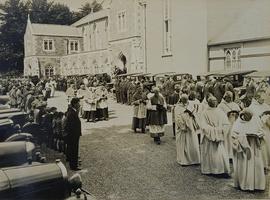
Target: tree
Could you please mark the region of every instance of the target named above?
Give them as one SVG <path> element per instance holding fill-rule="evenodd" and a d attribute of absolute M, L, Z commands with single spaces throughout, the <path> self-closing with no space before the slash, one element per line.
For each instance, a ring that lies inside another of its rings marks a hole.
<path fill-rule="evenodd" d="M 103 3 L 99 3 L 95 0 L 90 4 L 91 3 L 85 3 L 80 9 L 79 7 L 79 11 L 74 13 L 74 21 L 76 21 L 84 17 L 93 12 L 97 12 L 103 9 L 102 4 Z"/>
<path fill-rule="evenodd" d="M 17 70 L 23 71 L 24 49 L 24 35 L 26 27 L 27 21 L 27 16 L 30 11 L 31 21 L 35 23 L 42 23 L 57 24 L 68 25 L 72 23 L 72 14 L 67 6 L 60 4 L 56 4 L 52 2 L 47 2 L 47 0 L 34 0 L 25 2 L 18 0 L 7 0 L 4 4 L 0 4 L 0 10 L 3 10 L 0 13 L 0 21 L 3 23 L 0 27 L 0 71 L 4 71 Z"/>
<path fill-rule="evenodd" d="M 30 2 L 31 12 L 31 19 L 33 23 L 55 24 L 57 24 L 68 25 L 72 23 L 72 13 L 68 7 L 64 5 L 59 3 L 49 2 L 46 0 L 32 0 L 32 2 Z"/>
<path fill-rule="evenodd" d="M 51 24 L 55 24 L 70 25 L 73 21 L 72 22 L 73 18 L 72 13 L 68 7 L 64 5 L 57 3 L 58 4 L 54 4 L 50 7 L 48 15 L 49 15 L 48 19 L 48 23 Z"/>
<path fill-rule="evenodd" d="M 31 21 L 34 23 L 43 23 L 48 24 L 49 20 L 48 16 L 49 12 L 50 9 L 53 4 L 53 2 L 48 3 L 48 1 L 46 0 L 34 0 L 30 1 L 30 0 L 27 2 L 31 5 L 29 7 L 30 11 Z"/>
<path fill-rule="evenodd" d="M 2 21 L 2 25 L 0 27 L 0 71 L 6 71 L 14 69 L 19 69 L 20 66 L 23 66 L 23 51 L 24 47 L 23 42 L 23 38 L 26 26 L 28 6 L 18 0 L 10 0 L 0 5 L 0 9 L 3 11 L 0 15 L 0 21 Z"/>

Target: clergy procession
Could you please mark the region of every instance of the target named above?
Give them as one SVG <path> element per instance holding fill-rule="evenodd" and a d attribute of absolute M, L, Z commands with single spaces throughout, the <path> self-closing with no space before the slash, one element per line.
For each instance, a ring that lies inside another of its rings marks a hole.
<path fill-rule="evenodd" d="M 125 104 L 133 107 L 133 117 L 130 121 L 133 133 L 148 134 L 155 144 L 159 145 L 162 151 L 163 137 L 168 134 L 175 139 L 176 162 L 181 166 L 200 165 L 201 175 L 210 175 L 216 178 L 222 177 L 234 179 L 234 188 L 246 191 L 262 191 L 266 189 L 267 178 L 270 168 L 270 89 L 269 80 L 256 81 L 247 76 L 241 87 L 235 87 L 230 79 L 209 77 L 205 80 L 195 79 L 190 76 L 185 76 L 180 80 L 175 81 L 170 75 L 165 75 L 159 83 L 150 81 L 147 76 L 133 77 L 120 76 L 115 78 L 114 88 L 107 87 L 109 85 L 95 83 L 90 85 L 87 78 L 77 78 L 81 84 L 75 84 L 73 79 L 65 78 L 67 87 L 65 92 L 66 102 L 59 102 L 63 104 L 68 104 L 67 112 L 62 112 L 56 107 L 48 107 L 48 100 L 54 98 L 56 90 L 60 90 L 56 79 L 40 80 L 35 84 L 29 79 L 1 79 L 0 86 L 1 95 L 7 95 L 8 99 L 5 103 L 1 102 L 0 119 L 5 113 L 1 111 L 12 109 L 17 109 L 12 115 L 18 112 L 24 112 L 24 119 L 14 119 L 14 126 L 12 134 L 18 134 L 28 130 L 38 145 L 45 145 L 46 147 L 64 154 L 71 170 L 76 171 L 81 170 L 80 166 L 82 161 L 79 156 L 79 139 L 81 135 L 81 121 L 87 123 L 106 122 L 110 119 L 109 112 L 111 103 Z M 38 131 L 30 128 L 33 124 L 39 127 Z M 171 131 L 166 131 L 166 126 L 172 126 Z"/>
<path fill-rule="evenodd" d="M 135 79 L 127 80 L 125 77 L 117 81 L 115 85 L 117 102 L 133 105 L 134 112 L 132 126 L 135 134 L 139 128 L 145 134 L 147 126 L 151 136 L 156 144 L 161 145 L 161 136 L 164 136 L 165 131 L 164 127 L 168 123 L 167 116 L 167 112 L 172 112 L 172 125 L 173 129 L 172 133 L 175 138 L 177 156 L 176 160 L 181 166 L 196 165 L 201 165 L 201 174 L 231 177 L 234 179 L 234 186 L 242 190 L 254 191 L 255 190 L 265 190 L 266 184 L 266 175 L 270 166 L 269 162 L 270 154 L 270 142 L 269 138 L 270 130 L 270 104 L 269 104 L 270 92 L 269 82 L 263 80 L 260 82 L 256 82 L 248 76 L 242 91 L 237 90 L 229 79 L 212 78 L 205 81 L 190 79 L 190 77 L 174 83 L 173 78 L 165 76 L 165 80 L 162 81 L 161 85 L 155 85 L 149 88 L 144 76 L 141 81 L 135 81 Z M 233 168 L 229 167 L 232 162 Z"/>
<path fill-rule="evenodd" d="M 179 81 L 172 75 L 165 74 L 159 82 L 155 75 L 155 82 L 151 82 L 149 76 L 141 74 L 134 76 L 128 74 L 115 77 L 114 87 L 110 87 L 104 82 L 89 84 L 89 78 L 83 77 L 75 78 L 80 84 L 75 83 L 73 78 L 65 77 L 67 88 L 65 92 L 66 102 L 59 103 L 69 105 L 65 113 L 56 107 L 48 107 L 48 100 L 54 98 L 56 90 L 62 90 L 57 85 L 61 82 L 54 78 L 39 80 L 35 85 L 31 79 L 2 79 L 0 84 L 1 94 L 8 96 L 8 102 L 1 104 L 1 110 L 14 109 L 24 113 L 24 120 L 19 121 L 14 119 L 14 125 L 17 124 L 12 133 L 18 133 L 28 129 L 33 136 L 37 144 L 65 154 L 71 170 L 76 171 L 80 170 L 81 160 L 79 154 L 79 139 L 82 133 L 81 123 L 94 123 L 103 121 L 108 124 L 109 117 L 110 103 L 125 104 L 133 107 L 133 117 L 130 121 L 133 133 L 148 134 L 155 144 L 159 145 L 162 152 L 164 134 L 168 134 L 175 139 L 176 162 L 181 166 L 200 165 L 201 174 L 218 177 L 232 178 L 236 189 L 251 191 L 266 190 L 267 176 L 270 166 L 270 107 L 269 103 L 270 91 L 269 80 L 265 79 L 258 81 L 253 80 L 250 76 L 246 76 L 242 86 L 237 88 L 229 78 L 216 78 L 212 75 L 204 80 L 200 78 L 194 79 L 190 76 L 183 76 Z M 34 123 L 39 129 L 38 133 L 30 128 Z M 165 129 L 170 126 L 170 131 Z"/>

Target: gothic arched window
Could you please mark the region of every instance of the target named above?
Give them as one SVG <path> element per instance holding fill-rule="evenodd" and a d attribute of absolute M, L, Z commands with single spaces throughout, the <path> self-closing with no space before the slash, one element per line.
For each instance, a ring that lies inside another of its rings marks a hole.
<path fill-rule="evenodd" d="M 232 67 L 232 62 L 231 51 L 227 49 L 225 52 L 225 68 L 226 70 L 230 70 Z"/>

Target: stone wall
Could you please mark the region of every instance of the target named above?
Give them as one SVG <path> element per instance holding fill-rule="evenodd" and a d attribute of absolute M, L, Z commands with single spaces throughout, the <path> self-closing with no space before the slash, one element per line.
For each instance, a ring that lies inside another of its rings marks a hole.
<path fill-rule="evenodd" d="M 83 48 L 83 38 L 71 37 L 65 37 L 47 36 L 34 36 L 35 50 L 35 55 L 42 56 L 62 56 L 67 55 L 68 51 L 68 41 L 71 40 L 78 40 L 80 44 L 79 45 L 80 51 L 81 53 L 84 49 Z M 54 41 L 55 50 L 53 51 L 44 51 L 43 48 L 43 40 L 45 39 L 53 39 Z"/>
<path fill-rule="evenodd" d="M 120 0 L 115 0 L 113 1 L 112 2 L 109 17 L 110 22 L 109 28 L 110 26 L 110 31 L 109 36 L 110 34 L 109 40 L 112 41 L 130 37 L 135 35 L 136 31 L 135 30 L 135 0 L 124 0 L 126 1 Z M 126 15 L 126 27 L 125 31 L 121 32 L 119 32 L 118 27 L 118 13 L 124 11 L 125 11 Z"/>
<path fill-rule="evenodd" d="M 28 25 L 24 36 L 24 49 L 25 57 L 26 57 L 30 56 L 34 54 L 34 52 L 33 45 L 34 47 L 33 41 L 33 37 L 31 33 L 31 31 L 29 27 Z"/>
<path fill-rule="evenodd" d="M 45 57 L 36 57 L 38 58 L 40 71 L 41 76 L 45 76 L 45 68 L 51 66 L 54 68 L 54 75 L 60 75 L 60 57 L 47 57 L 43 56 Z"/>
<path fill-rule="evenodd" d="M 101 50 L 97 51 L 93 51 L 79 54 L 75 55 L 70 55 L 62 57 L 61 59 L 60 66 L 61 64 L 60 70 L 60 74 L 65 76 L 72 75 L 94 74 L 102 73 L 106 73 L 111 74 L 111 65 L 110 58 L 108 50 Z"/>

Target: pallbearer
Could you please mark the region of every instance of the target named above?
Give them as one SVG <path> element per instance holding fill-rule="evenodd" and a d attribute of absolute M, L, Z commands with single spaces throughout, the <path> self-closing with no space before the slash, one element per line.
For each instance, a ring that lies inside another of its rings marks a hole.
<path fill-rule="evenodd" d="M 261 127 L 257 124 L 256 120 L 249 109 L 245 109 L 241 112 L 240 116 L 234 124 L 232 130 L 233 144 L 233 148 L 234 180 L 234 185 L 242 190 L 264 190 L 266 182 L 264 171 L 264 167 L 262 154 L 261 147 L 261 142 L 263 135 Z"/>
<path fill-rule="evenodd" d="M 209 107 L 203 112 L 202 117 L 201 127 L 202 131 L 201 146 L 201 170 L 203 174 L 229 174 L 230 172 L 229 162 L 229 158 L 224 145 L 224 138 L 226 134 L 226 127 L 229 123 L 226 115 L 217 108 L 217 99 L 213 96 L 211 96 L 207 99 Z"/>
<path fill-rule="evenodd" d="M 146 120 L 147 106 L 146 108 L 147 101 L 147 97 L 143 90 L 142 85 L 141 87 L 140 83 L 137 83 L 135 90 L 135 93 L 132 98 L 133 100 L 133 108 L 134 112 L 132 126 L 132 128 L 136 134 L 137 130 L 137 129 L 141 129 L 141 133 L 145 133 L 146 124 Z"/>
<path fill-rule="evenodd" d="M 179 103 L 176 105 L 175 110 L 175 120 L 177 127 L 176 142 L 177 158 L 177 162 L 182 165 L 187 165 L 198 164 L 200 163 L 200 159 L 199 144 L 197 134 L 196 132 L 199 128 L 195 120 L 195 116 L 192 113 L 192 112 L 187 109 L 188 107 L 188 96 L 184 94 L 183 94 L 180 99 Z"/>
<path fill-rule="evenodd" d="M 165 99 L 159 92 L 159 90 L 156 86 L 153 90 L 154 96 L 150 98 L 149 105 L 148 104 L 149 110 L 149 115 L 147 120 L 148 120 L 150 134 L 153 139 L 154 137 L 154 142 L 159 145 L 160 143 L 160 137 L 162 137 L 164 136 L 165 128 L 165 124 L 167 124 L 167 115 L 166 111 L 167 107 Z"/>

